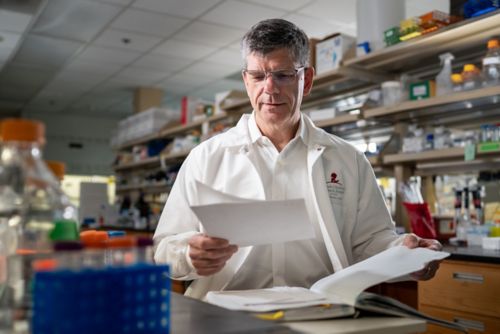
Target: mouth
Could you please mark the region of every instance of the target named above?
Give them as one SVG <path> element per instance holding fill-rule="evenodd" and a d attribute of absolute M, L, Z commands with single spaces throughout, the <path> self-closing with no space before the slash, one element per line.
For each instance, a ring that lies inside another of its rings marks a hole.
<path fill-rule="evenodd" d="M 262 104 L 266 106 L 276 107 L 286 104 L 284 103 L 275 103 L 263 102 Z"/>

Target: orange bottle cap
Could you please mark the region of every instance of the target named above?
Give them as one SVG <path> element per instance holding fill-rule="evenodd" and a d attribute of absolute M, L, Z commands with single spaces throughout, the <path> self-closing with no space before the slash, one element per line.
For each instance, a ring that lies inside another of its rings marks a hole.
<path fill-rule="evenodd" d="M 35 271 L 52 271 L 57 268 L 58 262 L 57 264 L 57 260 L 53 259 L 40 259 L 33 262 L 32 267 Z"/>
<path fill-rule="evenodd" d="M 499 46 L 499 40 L 497 39 L 490 39 L 487 44 L 488 49 L 494 48 L 498 48 Z"/>
<path fill-rule="evenodd" d="M 106 243 L 107 247 L 112 248 L 120 248 L 135 247 L 137 244 L 136 238 L 132 236 L 122 236 L 124 237 L 120 237 L 110 238 Z"/>
<path fill-rule="evenodd" d="M 100 231 L 90 230 L 88 231 L 84 231 L 80 233 L 80 239 L 83 245 L 87 248 L 105 248 L 106 246 L 106 242 L 109 238 L 107 232 L 103 231 Z"/>
<path fill-rule="evenodd" d="M 38 142 L 43 144 L 45 140 L 45 128 L 44 124 L 38 121 L 25 119 L 21 119 L 9 118 L 11 119 L 6 119 L 1 122 L 0 134 L 3 141 L 19 141 L 34 142 Z"/>
<path fill-rule="evenodd" d="M 463 81 L 462 76 L 461 74 L 457 73 L 456 74 L 452 74 L 451 76 L 451 80 L 456 83 L 459 83 Z"/>
<path fill-rule="evenodd" d="M 63 180 L 65 173 L 65 165 L 63 162 L 57 161 L 46 161 L 46 163 L 49 168 L 57 178 L 58 179 L 61 181 Z"/>

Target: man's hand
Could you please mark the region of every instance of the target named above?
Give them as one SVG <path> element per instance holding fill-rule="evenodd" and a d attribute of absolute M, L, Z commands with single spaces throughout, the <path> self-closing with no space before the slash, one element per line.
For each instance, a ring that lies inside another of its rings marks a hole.
<path fill-rule="evenodd" d="M 403 245 L 409 248 L 415 248 L 420 247 L 427 248 L 438 251 L 442 249 L 442 245 L 439 241 L 432 239 L 424 239 L 419 237 L 414 234 L 407 234 L 403 240 Z M 439 267 L 440 261 L 430 261 L 422 270 L 412 273 L 411 277 L 417 280 L 428 280 L 433 278 Z"/>
<path fill-rule="evenodd" d="M 228 240 L 224 239 L 211 237 L 204 235 L 195 235 L 189 239 L 189 256 L 194 267 L 198 275 L 207 276 L 217 273 L 223 268 L 227 261 L 239 248 L 235 245 L 230 245 Z"/>

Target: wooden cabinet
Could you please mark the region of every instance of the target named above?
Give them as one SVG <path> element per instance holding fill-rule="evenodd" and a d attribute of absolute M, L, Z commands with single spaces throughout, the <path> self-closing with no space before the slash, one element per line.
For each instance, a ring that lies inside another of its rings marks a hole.
<path fill-rule="evenodd" d="M 441 265 L 435 278 L 425 282 L 418 282 L 418 298 L 419 310 L 432 316 L 460 323 L 469 329 L 471 333 L 500 333 L 500 265 L 483 263 L 446 260 Z M 427 333 L 448 333 L 442 328 L 429 325 Z"/>

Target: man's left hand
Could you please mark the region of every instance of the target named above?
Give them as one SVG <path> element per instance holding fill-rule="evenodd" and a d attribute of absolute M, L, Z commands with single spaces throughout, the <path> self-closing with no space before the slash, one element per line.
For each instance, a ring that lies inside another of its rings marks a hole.
<path fill-rule="evenodd" d="M 419 247 L 428 248 L 432 250 L 440 251 L 443 248 L 440 242 L 434 239 L 427 239 L 421 238 L 413 234 L 408 234 L 404 237 L 402 245 L 403 245 L 409 248 L 415 248 Z M 411 274 L 411 277 L 417 280 L 428 280 L 434 277 L 439 267 L 440 261 L 430 261 L 423 269 L 418 271 Z"/>

